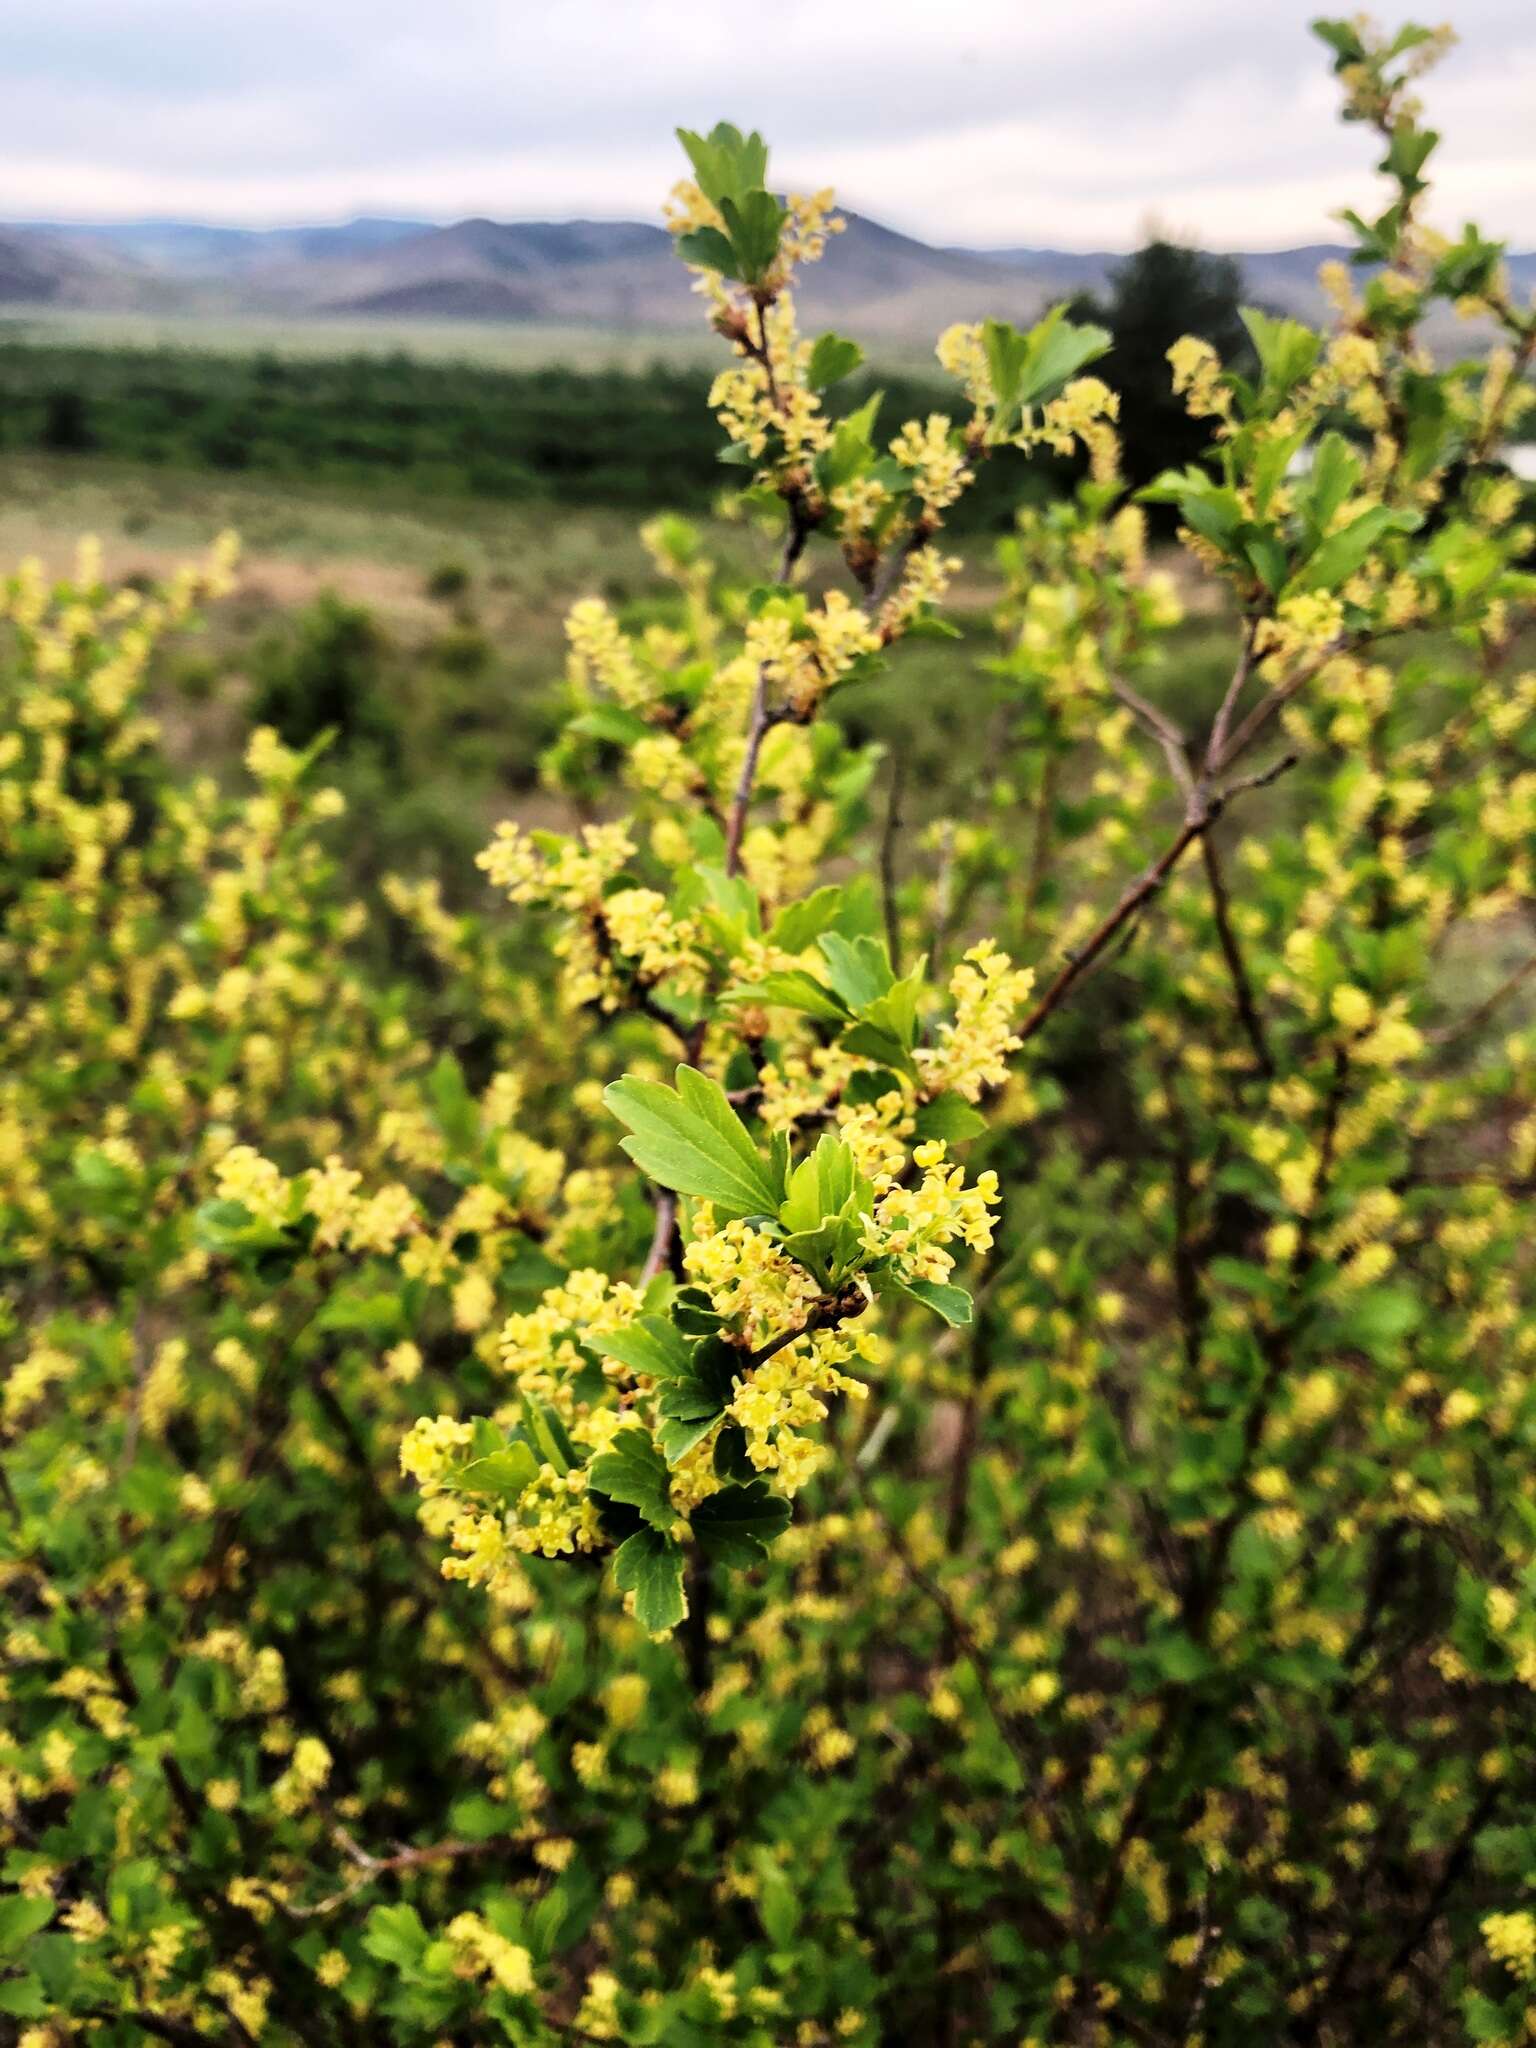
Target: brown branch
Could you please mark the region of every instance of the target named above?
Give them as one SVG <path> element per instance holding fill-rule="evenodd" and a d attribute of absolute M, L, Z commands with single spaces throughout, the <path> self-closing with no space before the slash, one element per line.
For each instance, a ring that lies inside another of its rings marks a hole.
<path fill-rule="evenodd" d="M 643 1288 L 666 1269 L 669 1263 L 672 1240 L 676 1229 L 678 1217 L 678 1204 L 676 1195 L 668 1190 L 661 1190 L 657 1196 L 653 1237 L 641 1272 L 638 1284 Z"/>
<path fill-rule="evenodd" d="M 861 1315 L 869 1305 L 869 1297 L 858 1286 L 847 1286 L 838 1294 L 826 1297 L 814 1304 L 804 1322 L 780 1333 L 744 1358 L 742 1370 L 755 1369 L 802 1337 Z"/>
<path fill-rule="evenodd" d="M 1220 946 L 1232 984 L 1239 1015 L 1252 1047 L 1259 1070 L 1267 1078 L 1273 1078 L 1275 1070 L 1264 1027 L 1231 920 L 1229 899 L 1213 834 L 1208 831 L 1201 837 L 1201 848 Z"/>
<path fill-rule="evenodd" d="M 1153 864 L 1127 888 L 1084 945 L 1070 957 L 1016 1031 L 1021 1042 L 1027 1042 L 1044 1026 L 1080 978 L 1091 968 L 1136 911 L 1160 890 L 1190 845 L 1204 832 L 1207 819 L 1187 820 L 1176 839 Z"/>
<path fill-rule="evenodd" d="M 354 1896 L 385 1875 L 478 1856 L 507 1848 L 531 1849 L 535 1839 L 499 1835 L 471 1841 L 449 1840 L 398 1851 L 381 1858 L 364 1849 L 342 1826 L 333 1828 L 334 1839 L 358 1867 L 358 1874 L 341 1889 L 310 1906 L 299 1906 L 282 1901 L 282 1910 L 291 1918 L 304 1919 L 324 1916 L 349 1902 Z"/>
<path fill-rule="evenodd" d="M 1326 645 L 1316 659 L 1284 682 L 1273 687 L 1268 695 L 1255 705 L 1208 769 L 1209 774 L 1220 773 L 1239 759 L 1273 717 L 1333 659 L 1346 648 L 1346 640 L 1342 634 Z"/>
<path fill-rule="evenodd" d="M 1299 757 L 1292 752 L 1269 767 L 1229 786 L 1225 791 L 1203 797 L 1197 787 L 1192 808 L 1173 843 L 1127 889 L 1084 944 L 1068 960 L 1017 1030 L 1020 1041 L 1025 1043 L 1043 1027 L 1081 977 L 1098 961 L 1133 915 L 1161 889 L 1188 848 L 1208 830 L 1230 802 L 1243 793 L 1266 786 L 1293 767 Z"/>

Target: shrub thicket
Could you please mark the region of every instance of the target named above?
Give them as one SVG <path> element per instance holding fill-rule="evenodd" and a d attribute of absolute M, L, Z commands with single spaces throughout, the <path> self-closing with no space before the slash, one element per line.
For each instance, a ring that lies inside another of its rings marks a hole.
<path fill-rule="evenodd" d="M 939 345 L 965 407 L 881 433 L 873 407 L 833 419 L 822 394 L 858 367 L 851 342 L 797 337 L 790 278 L 835 228 L 827 195 L 779 203 L 756 136 L 685 136 L 695 175 L 675 196 L 680 249 L 733 356 L 711 397 L 779 554 L 771 582 L 730 589 L 679 520 L 650 529 L 673 599 L 632 631 L 595 599 L 571 615 L 570 717 L 546 773 L 588 816 L 570 835 L 501 828 L 482 865 L 518 911 L 450 915 L 430 881 L 351 901 L 326 850 L 349 830 L 311 755 L 257 730 L 241 797 L 167 775 L 139 699 L 154 642 L 226 573 L 224 556 L 157 596 L 22 573 L 8 584 L 10 735 L 0 742 L 4 1383 L 0 2006 L 22 2041 L 309 2043 L 1442 2042 L 1528 2039 L 1533 1995 L 1536 1325 L 1520 1204 L 1536 1166 L 1536 1029 L 1523 1022 L 1536 810 L 1536 674 L 1518 671 L 1529 539 L 1490 457 L 1525 401 L 1536 319 L 1508 301 L 1494 244 L 1429 231 L 1414 77 L 1441 38 L 1324 23 L 1351 117 L 1379 131 L 1390 189 L 1331 337 L 1251 313 L 1252 376 L 1180 343 L 1171 368 L 1215 452 L 1152 487 L 1235 610 L 1230 686 L 1201 722 L 1160 655 L 1178 602 L 1146 565 L 1091 326 L 956 328 Z M 874 751 L 822 715 L 828 698 L 941 626 L 949 510 L 998 447 L 1088 454 L 1075 497 L 1018 523 L 986 706 L 996 764 L 968 815 L 905 842 Z M 1437 369 L 1415 334 L 1446 297 L 1500 330 L 1479 361 Z M 802 580 L 818 549 L 847 584 Z"/>

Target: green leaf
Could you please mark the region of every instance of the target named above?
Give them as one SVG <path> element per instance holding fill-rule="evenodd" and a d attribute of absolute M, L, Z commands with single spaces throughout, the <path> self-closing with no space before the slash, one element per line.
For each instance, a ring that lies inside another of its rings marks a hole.
<path fill-rule="evenodd" d="M 663 1380 L 685 1375 L 690 1371 L 692 1355 L 690 1346 L 672 1322 L 661 1316 L 646 1316 L 633 1323 L 614 1330 L 589 1333 L 584 1341 L 602 1356 L 615 1358 L 635 1372 Z"/>
<path fill-rule="evenodd" d="M 780 1197 L 756 1145 L 717 1084 L 694 1068 L 681 1064 L 676 1071 L 676 1089 L 628 1075 L 605 1090 L 604 1102 L 633 1135 L 621 1141 L 622 1148 L 649 1177 L 675 1192 L 711 1201 L 727 1218 L 773 1212 Z"/>
<path fill-rule="evenodd" d="M 988 378 L 1000 418 L 1011 417 L 1020 403 L 1024 372 L 1029 350 L 1027 338 L 1011 323 L 989 318 L 982 324 L 982 339 L 988 367 Z"/>
<path fill-rule="evenodd" d="M 861 1022 L 892 1042 L 904 1052 L 910 1051 L 915 1043 L 917 1023 L 917 1002 L 924 985 L 925 957 L 918 960 L 910 973 L 901 980 L 894 980 L 883 994 L 863 1007 L 860 1013 Z"/>
<path fill-rule="evenodd" d="M 1240 308 L 1240 315 L 1254 345 L 1262 371 L 1263 395 L 1271 404 L 1278 404 L 1316 365 L 1322 346 L 1322 336 L 1293 319 L 1273 317 L 1254 307 Z"/>
<path fill-rule="evenodd" d="M 1231 552 L 1244 521 L 1241 502 L 1234 490 L 1214 485 L 1209 479 L 1202 479 L 1202 489 L 1180 498 L 1179 509 L 1185 524 L 1225 552 Z"/>
<path fill-rule="evenodd" d="M 1174 1685 L 1194 1684 L 1207 1675 L 1212 1667 L 1212 1655 L 1185 1633 L 1174 1632 L 1162 1637 L 1150 1646 L 1152 1661 L 1160 1676 L 1167 1682 Z"/>
<path fill-rule="evenodd" d="M 826 932 L 817 943 L 827 961 L 831 985 L 852 1013 L 858 1013 L 887 993 L 893 987 L 894 977 L 884 944 L 881 940 L 865 935 L 851 941 L 837 932 Z"/>
<path fill-rule="evenodd" d="M 680 127 L 676 132 L 689 157 L 701 192 L 718 208 L 727 196 L 736 196 L 766 184 L 768 147 L 757 131 L 745 136 L 731 123 L 720 122 L 704 137 Z"/>
<path fill-rule="evenodd" d="M 829 493 L 848 484 L 871 468 L 874 461 L 874 453 L 871 437 L 873 417 L 882 395 L 877 393 L 863 408 L 836 423 L 829 443 L 816 458 L 815 469 L 817 480 L 824 492 Z"/>
<path fill-rule="evenodd" d="M 714 1335 L 720 1327 L 722 1319 L 714 1309 L 708 1293 L 699 1287 L 688 1287 L 679 1290 L 671 1302 L 671 1315 L 680 1331 L 689 1336 L 706 1337 Z"/>
<path fill-rule="evenodd" d="M 776 1948 L 782 1951 L 789 1949 L 800 1922 L 800 1907 L 795 1885 L 771 1848 L 764 1846 L 755 1853 L 754 1866 L 757 1878 L 755 1900 L 765 1933 Z"/>
<path fill-rule="evenodd" d="M 443 1052 L 427 1078 L 427 1088 L 438 1126 L 453 1152 L 461 1153 L 470 1150 L 478 1141 L 480 1118 L 477 1106 L 467 1087 L 460 1064 L 451 1052 Z"/>
<path fill-rule="evenodd" d="M 745 283 L 756 283 L 770 268 L 778 255 L 780 235 L 788 213 L 771 194 L 760 188 L 723 198 L 719 205 L 739 268 L 737 273 Z"/>
<path fill-rule="evenodd" d="M 1380 1286 L 1362 1291 L 1350 1301 L 1344 1323 L 1345 1339 L 1369 1350 L 1394 1347 L 1422 1321 L 1422 1303 L 1412 1290 L 1403 1286 Z"/>
<path fill-rule="evenodd" d="M 716 1440 L 713 1461 L 713 1469 L 716 1476 L 724 1480 L 749 1483 L 757 1476 L 747 1454 L 745 1431 L 737 1423 L 725 1423 Z"/>
<path fill-rule="evenodd" d="M 734 281 L 741 281 L 740 265 L 733 244 L 722 231 L 712 226 L 701 226 L 681 235 L 676 240 L 677 252 L 684 262 L 704 269 L 713 270 Z"/>
<path fill-rule="evenodd" d="M 1271 533 L 1258 533 L 1249 536 L 1244 544 L 1245 555 L 1264 586 L 1271 594 L 1277 594 L 1284 586 L 1288 568 L 1288 557 L 1284 545 Z"/>
<path fill-rule="evenodd" d="M 759 981 L 725 991 L 720 1000 L 731 1002 L 752 1002 L 793 1009 L 823 1020 L 841 1024 L 849 1020 L 850 1012 L 840 998 L 804 969 L 771 971 Z"/>
<path fill-rule="evenodd" d="M 674 1467 L 692 1450 L 707 1437 L 716 1424 L 720 1412 L 718 1407 L 708 1414 L 685 1418 L 665 1417 L 657 1428 L 657 1439 L 669 1468 Z"/>
<path fill-rule="evenodd" d="M 43 1984 L 37 1976 L 30 1972 L 19 1978 L 0 1982 L 0 2012 L 11 2017 L 32 2019 L 46 2016 L 49 2008 Z"/>
<path fill-rule="evenodd" d="M 1361 62 L 1366 55 L 1358 27 L 1353 21 L 1340 18 L 1318 18 L 1311 23 L 1312 32 L 1327 44 L 1335 52 L 1335 69 Z"/>
<path fill-rule="evenodd" d="M 689 1517 L 696 1541 L 707 1554 L 723 1564 L 745 1567 L 758 1561 L 789 1525 L 792 1511 L 786 1498 L 771 1492 L 763 1481 L 756 1480 L 744 1485 L 730 1485 L 699 1503 Z"/>
<path fill-rule="evenodd" d="M 938 1138 L 948 1143 L 960 1142 L 981 1134 L 987 1127 L 986 1119 L 961 1096 L 953 1092 L 946 1092 L 918 1109 L 915 1120 L 914 1135 L 918 1142 Z"/>
<path fill-rule="evenodd" d="M 1137 492 L 1136 497 L 1143 502 L 1181 505 L 1186 496 L 1208 490 L 1212 487 L 1212 479 L 1203 471 L 1192 464 L 1181 470 L 1166 469 Z"/>
<path fill-rule="evenodd" d="M 778 1220 L 785 1233 L 783 1249 L 814 1274 L 824 1287 L 838 1284 L 867 1259 L 862 1242 L 862 1216 L 873 1206 L 874 1187 L 858 1169 L 854 1155 L 840 1139 L 826 1133 L 813 1151 L 791 1174 Z"/>
<path fill-rule="evenodd" d="M 681 1421 L 710 1420 L 722 1413 L 724 1402 L 720 1388 L 713 1379 L 690 1374 L 665 1383 L 658 1397 L 658 1406 L 662 1416 Z"/>
<path fill-rule="evenodd" d="M 1077 372 L 1109 352 L 1113 336 L 1102 326 L 1069 322 L 1063 306 L 1056 306 L 1028 332 L 1028 352 L 1019 396 L 1024 405 L 1036 405 L 1053 399 Z"/>
<path fill-rule="evenodd" d="M 650 734 L 653 729 L 638 713 L 616 704 L 599 704 L 569 721 L 566 731 L 627 747 Z"/>
<path fill-rule="evenodd" d="M 379 1342 L 390 1341 L 399 1335 L 404 1325 L 405 1311 L 402 1295 L 395 1292 L 366 1293 L 359 1290 L 343 1288 L 337 1290 L 315 1318 L 315 1329 L 358 1334 Z"/>
<path fill-rule="evenodd" d="M 617 1550 L 614 1557 L 615 1579 L 621 1590 L 635 1592 L 635 1616 L 641 1627 L 653 1637 L 671 1632 L 689 1611 L 683 1589 L 684 1555 L 679 1545 L 654 1529 L 641 1529 L 627 1539 Z"/>
<path fill-rule="evenodd" d="M 193 1237 L 199 1246 L 218 1255 L 231 1256 L 241 1253 L 255 1254 L 291 1243 L 282 1227 L 259 1220 L 239 1202 L 216 1198 L 200 1204 L 193 1217 Z"/>
<path fill-rule="evenodd" d="M 1413 531 L 1422 523 L 1419 513 L 1379 505 L 1367 510 L 1345 527 L 1322 542 L 1287 586 L 1294 593 L 1320 589 L 1338 589 L 1354 575 L 1388 533 Z"/>
<path fill-rule="evenodd" d="M 1285 477 L 1292 462 L 1307 440 L 1308 428 L 1303 426 L 1288 435 L 1270 436 L 1259 443 L 1251 457 L 1250 478 L 1255 509 L 1260 518 L 1268 514 L 1275 492 Z"/>
<path fill-rule="evenodd" d="M 973 1318 L 973 1300 L 966 1290 L 956 1286 L 919 1280 L 901 1282 L 902 1290 L 954 1328 L 968 1326 Z"/>
<path fill-rule="evenodd" d="M 541 1458 L 552 1465 L 559 1474 L 565 1474 L 581 1461 L 560 1417 L 554 1410 L 524 1393 L 520 1400 L 528 1438 Z"/>
<path fill-rule="evenodd" d="M 0 1954 L 14 1954 L 28 1938 L 39 1931 L 53 1918 L 55 1903 L 51 1896 L 35 1898 L 15 1893 L 0 1896 Z"/>
<path fill-rule="evenodd" d="M 812 390 L 821 391 L 849 375 L 861 365 L 865 357 L 858 343 L 829 331 L 819 336 L 813 346 L 807 372 L 807 382 Z"/>
<path fill-rule="evenodd" d="M 788 1180 L 785 1199 L 779 1210 L 779 1220 L 787 1232 L 814 1231 L 823 1220 L 840 1214 L 851 1199 L 860 1199 L 865 1207 L 873 1200 L 873 1189 L 860 1173 L 853 1153 L 843 1141 L 829 1133 L 823 1135 L 812 1153 L 795 1168 Z"/>
<path fill-rule="evenodd" d="M 474 1494 L 483 1494 L 507 1504 L 513 1503 L 538 1476 L 539 1462 L 529 1444 L 518 1439 L 508 1441 L 502 1446 L 463 1465 L 455 1475 L 455 1484 L 460 1490 Z"/>
<path fill-rule="evenodd" d="M 1113 337 L 1102 327 L 1072 323 L 1066 319 L 1064 306 L 1057 305 L 1024 334 L 1007 322 L 990 319 L 983 322 L 982 335 L 990 382 L 997 403 L 993 436 L 1006 439 L 1023 409 L 1050 401 L 1079 370 L 1108 352 Z"/>
<path fill-rule="evenodd" d="M 858 1022 L 845 1032 L 840 1042 L 843 1049 L 887 1067 L 899 1068 L 908 1073 L 914 1072 L 913 1062 L 905 1046 L 890 1033 L 863 1022 Z"/>
<path fill-rule="evenodd" d="M 1314 547 L 1358 483 L 1361 472 L 1360 459 L 1341 434 L 1331 430 L 1317 444 L 1311 471 L 1302 494 L 1302 507 L 1310 541 Z"/>
<path fill-rule="evenodd" d="M 791 954 L 803 953 L 823 932 L 834 928 L 845 896 L 845 890 L 837 885 L 828 885 L 818 889 L 808 897 L 783 909 L 769 928 L 766 938 L 769 945 Z"/>
<path fill-rule="evenodd" d="M 1423 187 L 1421 174 L 1425 164 L 1440 141 L 1438 133 L 1403 123 L 1393 130 L 1390 145 L 1382 167 L 1387 173 L 1415 192 Z"/>
<path fill-rule="evenodd" d="M 677 1511 L 671 1506 L 667 1465 L 648 1434 L 639 1428 L 628 1427 L 616 1434 L 608 1451 L 593 1460 L 588 1471 L 589 1490 L 635 1507 L 654 1528 L 667 1533 L 677 1519 Z"/>
<path fill-rule="evenodd" d="M 418 1965 L 429 1943 L 429 1937 L 416 1908 L 406 1904 L 376 1906 L 368 1916 L 363 1933 L 363 1947 L 374 1959 L 408 1970 Z"/>
<path fill-rule="evenodd" d="M 680 911 L 702 911 L 730 952 L 740 951 L 747 938 L 761 935 L 761 913 L 756 893 L 744 877 L 727 875 L 723 867 L 701 862 L 686 870 L 673 900 Z"/>

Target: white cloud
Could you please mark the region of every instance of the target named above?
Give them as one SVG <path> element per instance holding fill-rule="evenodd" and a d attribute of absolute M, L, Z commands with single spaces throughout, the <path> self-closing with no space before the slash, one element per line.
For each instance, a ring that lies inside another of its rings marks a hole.
<path fill-rule="evenodd" d="M 0 203 L 11 217 L 125 218 L 148 213 L 249 220 L 338 217 L 363 209 L 449 218 L 464 214 L 652 216 L 679 163 L 670 128 L 725 116 L 764 127 L 786 180 L 837 183 L 849 203 L 934 239 L 1129 247 L 1149 215 L 1216 245 L 1257 247 L 1328 238 L 1334 208 L 1372 198 L 1368 137 L 1337 126 L 1325 63 L 1294 0 L 1078 0 L 1068 9 L 1028 0 L 969 0 L 961 11 L 918 0 L 783 0 L 770 18 L 756 0 L 243 0 L 73 0 L 7 0 L 7 62 L 0 83 Z M 1536 243 L 1536 14 L 1527 0 L 1465 0 L 1457 13 L 1465 41 L 1427 90 L 1448 138 L 1440 173 L 1446 218 L 1470 214 L 1523 247 Z"/>

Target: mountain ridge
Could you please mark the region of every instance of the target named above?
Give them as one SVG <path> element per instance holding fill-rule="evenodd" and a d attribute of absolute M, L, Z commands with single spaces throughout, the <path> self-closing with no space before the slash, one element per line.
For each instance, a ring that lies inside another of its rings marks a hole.
<path fill-rule="evenodd" d="M 651 223 L 574 218 L 503 222 L 480 216 L 442 224 L 384 215 L 360 215 L 346 222 L 247 228 L 172 219 L 117 223 L 35 222 L 0 224 L 0 307 L 50 306 L 82 310 L 459 319 L 630 328 L 679 328 L 697 323 L 698 305 L 663 227 Z M 808 323 L 849 322 L 870 337 L 892 339 L 928 334 L 958 317 L 1034 318 L 1053 299 L 1105 288 L 1124 253 L 1059 250 L 1035 244 L 984 250 L 931 244 L 850 212 L 847 230 L 803 277 L 800 296 Z M 1343 248 L 1314 243 L 1288 250 L 1235 252 L 1249 296 L 1279 311 L 1316 319 L 1324 306 L 1314 275 L 1323 259 L 1348 255 Z M 1518 253 L 1509 262 L 1520 290 L 1536 286 L 1536 253 Z"/>

